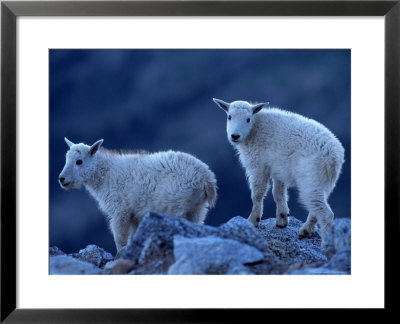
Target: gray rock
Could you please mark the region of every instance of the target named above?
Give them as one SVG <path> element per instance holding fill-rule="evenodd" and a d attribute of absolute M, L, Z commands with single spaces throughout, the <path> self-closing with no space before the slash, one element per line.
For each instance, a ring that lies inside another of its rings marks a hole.
<path fill-rule="evenodd" d="M 306 268 L 293 271 L 286 274 L 293 275 L 345 275 L 349 273 L 347 273 L 342 271 L 331 269 L 324 267 L 319 267 L 317 268 Z"/>
<path fill-rule="evenodd" d="M 201 238 L 195 238 L 189 239 L 178 235 L 174 237 L 174 256 L 176 261 L 169 269 L 168 274 L 247 274 L 250 272 L 245 268 L 244 264 L 251 263 L 263 260 L 264 256 L 260 251 L 255 248 L 231 239 L 223 239 L 213 236 L 209 236 Z"/>
<path fill-rule="evenodd" d="M 59 255 L 64 255 L 65 253 L 56 246 L 52 246 L 54 247 L 50 247 L 49 250 L 49 254 L 50 256 Z"/>
<path fill-rule="evenodd" d="M 324 250 L 321 246 L 321 239 L 319 235 L 315 233 L 311 238 L 299 239 L 298 234 L 299 230 L 303 223 L 294 217 L 290 217 L 288 226 L 284 228 L 280 228 L 276 226 L 275 218 L 269 218 L 261 221 L 258 228 L 260 235 L 262 235 L 270 250 L 281 260 L 290 266 L 297 263 L 306 264 L 311 264 L 315 263 L 326 262 L 327 258 Z"/>
<path fill-rule="evenodd" d="M 103 268 L 104 269 L 106 273 L 111 273 L 113 269 L 113 268 L 116 264 L 119 261 L 117 260 L 112 260 L 114 261 L 110 261 L 105 264 Z"/>
<path fill-rule="evenodd" d="M 168 267 L 175 262 L 173 251 L 173 236 L 178 235 L 188 238 L 197 238 L 213 236 L 225 239 L 232 239 L 238 242 L 252 246 L 261 251 L 264 255 L 264 260 L 256 264 L 249 264 L 247 268 L 264 273 L 281 273 L 285 267 L 268 247 L 263 237 L 259 234 L 258 230 L 245 219 L 241 217 L 235 217 L 225 224 L 217 227 L 196 224 L 187 220 L 160 214 L 153 212 L 149 212 L 142 220 L 133 238 L 131 245 L 126 248 L 121 258 L 135 261 L 138 265 L 134 272 L 138 274 L 149 273 L 167 273 Z M 263 262 L 263 266 L 259 265 Z"/>
<path fill-rule="evenodd" d="M 314 263 L 306 263 L 302 262 L 294 266 L 298 268 L 291 271 L 289 268 L 288 274 L 351 274 L 351 234 L 350 219 L 339 218 L 334 220 L 328 229 L 325 236 L 325 241 L 323 251 L 325 254 L 327 260 L 321 264 L 322 258 L 319 262 L 317 259 Z M 306 242 L 307 239 L 301 240 Z M 296 224 L 299 221 L 295 220 Z"/>
<path fill-rule="evenodd" d="M 138 261 L 138 267 L 135 271 L 135 274 L 163 274 L 167 273 L 170 266 L 174 261 L 173 250 L 173 243 L 171 239 L 161 233 L 160 235 L 152 234 L 146 239 L 143 245 Z"/>
<path fill-rule="evenodd" d="M 254 275 L 255 273 L 251 271 L 250 271 L 248 267 L 238 266 L 232 266 L 226 274 L 229 275 Z"/>
<path fill-rule="evenodd" d="M 88 245 L 85 249 L 81 249 L 78 253 L 72 254 L 70 255 L 82 261 L 85 261 L 91 263 L 96 266 L 99 267 L 104 267 L 105 264 L 112 260 L 113 260 L 113 256 L 102 248 L 101 248 L 96 245 Z"/>
<path fill-rule="evenodd" d="M 212 235 L 223 238 L 229 238 L 253 246 L 261 251 L 269 251 L 268 246 L 263 238 L 258 232 L 256 228 L 245 219 L 239 216 L 232 218 L 226 223 L 218 227 L 197 224 L 184 219 L 161 214 L 149 211 L 143 219 L 136 232 L 131 247 L 125 251 L 126 258 L 139 257 L 139 256 L 146 240 L 153 234 L 168 237 L 172 240 L 174 235 L 180 235 L 188 238 L 193 237 L 203 237 Z"/>
<path fill-rule="evenodd" d="M 219 237 L 233 239 L 237 241 L 254 247 L 261 251 L 270 252 L 267 241 L 263 237 L 257 229 L 246 219 L 240 216 L 236 216 L 231 219 L 226 223 L 218 227 L 219 231 Z"/>
<path fill-rule="evenodd" d="M 56 255 L 50 257 L 50 265 L 49 270 L 50 274 L 55 275 L 70 275 L 77 274 L 75 275 L 90 274 L 101 274 L 105 272 L 91 263 L 81 261 L 71 256 L 63 255 Z"/>
<path fill-rule="evenodd" d="M 325 234 L 325 240 L 324 245 L 328 258 L 330 258 L 336 253 L 343 249 L 351 248 L 351 220 L 348 218 L 335 218 Z"/>
<path fill-rule="evenodd" d="M 223 224 L 217 228 L 221 231 L 218 236 L 235 240 L 237 241 L 254 247 L 261 251 L 264 255 L 264 260 L 250 264 L 249 262 L 247 265 L 247 269 L 251 270 L 251 273 L 258 274 L 277 274 L 282 273 L 287 270 L 288 265 L 276 256 L 273 251 L 269 248 L 268 241 L 263 237 L 262 233 L 243 217 L 237 216 L 228 221 L 227 223 Z"/>
<path fill-rule="evenodd" d="M 275 224 L 275 218 L 266 219 L 261 221 L 257 229 L 245 219 L 238 216 L 231 219 L 226 223 L 217 227 L 196 224 L 187 220 L 151 212 L 142 220 L 130 244 L 114 262 L 112 255 L 95 245 L 90 245 L 74 254 L 66 255 L 56 247 L 50 247 L 50 274 L 97 274 L 101 273 L 124 274 L 281 274 L 349 274 L 351 270 L 351 231 L 349 219 L 335 219 L 327 232 L 325 249 L 321 247 L 321 238 L 316 232 L 311 238 L 299 239 L 297 234 L 303 223 L 291 216 L 287 228 L 278 228 Z"/>
<path fill-rule="evenodd" d="M 137 260 L 138 261 L 146 244 L 149 244 L 148 239 L 150 237 L 163 237 L 166 249 L 173 246 L 173 239 L 174 235 L 181 235 L 185 237 L 202 237 L 210 235 L 217 235 L 218 231 L 216 227 L 207 226 L 196 224 L 187 220 L 171 216 L 169 216 L 153 212 L 150 212 L 145 215 L 137 229 L 133 238 L 131 245 L 127 247 L 121 257 L 125 259 Z"/>
<path fill-rule="evenodd" d="M 332 269 L 344 272 L 348 274 L 352 273 L 351 272 L 351 250 L 348 246 L 347 248 L 342 248 L 339 252 L 335 253 L 325 265 L 326 268 Z"/>

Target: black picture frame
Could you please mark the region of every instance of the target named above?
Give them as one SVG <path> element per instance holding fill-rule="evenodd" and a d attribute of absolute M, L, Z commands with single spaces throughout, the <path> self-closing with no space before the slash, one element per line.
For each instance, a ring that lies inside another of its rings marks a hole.
<path fill-rule="evenodd" d="M 176 323 L 219 322 L 239 322 L 238 312 L 262 312 L 266 310 L 207 310 L 143 309 L 16 309 L 16 276 L 16 162 L 16 137 L 17 133 L 16 116 L 16 44 L 17 39 L 16 20 L 18 16 L 384 16 L 385 24 L 385 196 L 385 310 L 396 308 L 394 293 L 398 283 L 398 277 L 395 270 L 390 264 L 398 253 L 396 239 L 399 233 L 399 209 L 400 205 L 399 184 L 400 176 L 399 172 L 400 80 L 400 0 L 390 1 L 264 1 L 167 1 L 1 1 L 1 270 L 1 322 L 12 323 L 63 323 L 116 322 L 120 323 L 131 322 L 172 322 Z M 367 186 L 369 177 L 374 176 L 370 174 L 365 177 Z M 257 314 L 250 314 L 251 318 L 256 318 Z"/>

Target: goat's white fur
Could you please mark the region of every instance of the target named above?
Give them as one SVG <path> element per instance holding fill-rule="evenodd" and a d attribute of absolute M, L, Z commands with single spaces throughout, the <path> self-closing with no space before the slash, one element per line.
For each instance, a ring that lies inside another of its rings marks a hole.
<path fill-rule="evenodd" d="M 59 177 L 60 186 L 64 189 L 79 188 L 83 185 L 97 201 L 100 209 L 107 215 L 118 253 L 128 243 L 146 212 L 154 211 L 188 219 L 201 225 L 204 221 L 209 207 L 214 207 L 217 196 L 216 178 L 214 174 L 205 163 L 186 153 L 170 151 L 150 154 L 137 153 L 121 154 L 99 148 L 104 140 L 97 141 L 91 147 L 82 143 L 74 144 L 65 138 L 66 143 L 70 148 L 66 155 L 66 163 Z M 83 162 L 77 165 L 78 160 Z"/>
<path fill-rule="evenodd" d="M 236 101 L 229 103 L 214 98 L 215 103 L 227 113 L 227 134 L 229 142 L 233 145 L 239 154 L 240 160 L 245 169 L 251 191 L 253 206 L 248 220 L 257 226 L 262 217 L 263 207 L 263 199 L 269 188 L 269 178 L 273 178 L 273 198 L 276 203 L 276 225 L 284 228 L 288 223 L 289 209 L 287 203 L 287 187 L 298 187 L 300 201 L 309 212 L 307 220 L 300 230 L 300 237 L 307 237 L 316 231 L 316 224 L 319 224 L 323 241 L 325 231 L 333 219 L 334 215 L 327 201 L 330 194 L 334 188 L 344 162 L 344 149 L 341 143 L 326 127 L 315 121 L 297 114 L 275 108 L 261 109 L 268 104 L 251 104 L 245 101 Z"/>

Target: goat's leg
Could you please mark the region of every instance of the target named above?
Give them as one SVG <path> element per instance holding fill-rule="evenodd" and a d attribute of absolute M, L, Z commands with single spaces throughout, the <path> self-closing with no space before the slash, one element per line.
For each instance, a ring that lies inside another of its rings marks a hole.
<path fill-rule="evenodd" d="M 274 200 L 276 204 L 277 209 L 276 210 L 276 226 L 280 227 L 282 228 L 287 226 L 288 222 L 288 218 L 290 215 L 288 206 L 287 201 L 288 200 L 287 191 L 286 185 L 282 182 L 276 179 L 273 179 L 273 189 L 272 191 Z"/>
<path fill-rule="evenodd" d="M 252 210 L 250 215 L 248 219 L 253 225 L 257 227 L 262 217 L 263 209 L 263 199 L 268 191 L 269 187 L 269 179 L 270 173 L 264 168 L 258 168 L 260 169 L 249 170 L 248 175 L 249 183 L 251 191 L 251 197 L 253 204 Z"/>
<path fill-rule="evenodd" d="M 112 217 L 110 225 L 111 229 L 114 239 L 116 245 L 117 253 L 118 257 L 120 255 L 122 250 L 127 244 L 129 236 L 129 234 L 131 231 L 131 218 L 130 214 L 126 214 L 121 215 L 115 215 L 119 217 Z"/>
<path fill-rule="evenodd" d="M 311 213 L 309 213 L 306 221 L 301 228 L 299 232 L 299 237 L 300 239 L 308 237 L 311 237 L 312 235 L 316 230 L 317 219 L 316 216 Z"/>
<path fill-rule="evenodd" d="M 309 215 L 306 222 L 301 228 L 299 234 L 300 237 L 305 237 L 310 235 L 315 229 L 315 225 L 318 224 L 320 228 L 321 235 L 322 241 L 322 246 L 324 243 L 324 239 L 325 233 L 334 218 L 334 214 L 331 209 L 327 201 L 325 193 L 317 191 L 313 191 L 309 193 L 304 193 L 300 192 L 300 196 L 305 205 L 309 211 Z"/>

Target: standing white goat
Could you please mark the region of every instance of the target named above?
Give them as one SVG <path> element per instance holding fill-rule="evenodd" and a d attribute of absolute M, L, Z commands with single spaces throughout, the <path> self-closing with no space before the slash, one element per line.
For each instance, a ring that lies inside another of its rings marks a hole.
<path fill-rule="evenodd" d="M 90 146 L 81 143 L 75 144 L 65 138 L 66 143 L 70 148 L 66 155 L 66 163 L 59 177 L 59 183 L 63 189 L 79 188 L 83 185 L 97 201 L 101 210 L 107 215 L 118 253 L 128 243 L 146 212 L 153 211 L 168 214 L 187 219 L 196 223 L 203 223 L 209 207 L 214 207 L 217 196 L 216 178 L 214 174 L 205 163 L 186 153 L 170 151 L 150 154 L 144 153 L 136 153 L 122 154 L 100 148 L 103 140 L 99 140 Z"/>
<path fill-rule="evenodd" d="M 263 199 L 269 188 L 269 178 L 273 178 L 273 197 L 277 207 L 276 212 L 276 226 L 285 227 L 288 223 L 289 209 L 287 203 L 287 187 L 298 187 L 300 201 L 309 211 L 308 217 L 299 234 L 300 238 L 307 237 L 316 231 L 316 224 L 319 224 L 323 242 L 325 231 L 333 219 L 334 215 L 327 201 L 328 197 L 334 188 L 344 162 L 344 149 L 340 142 L 326 127 L 315 121 L 293 113 L 274 108 L 262 109 L 268 103 L 251 104 L 244 101 L 236 101 L 228 103 L 218 99 L 213 99 L 215 103 L 228 114 L 227 131 L 228 139 L 238 152 L 240 160 L 245 169 L 251 191 L 253 206 L 248 220 L 257 227 L 262 216 L 263 208 Z"/>

